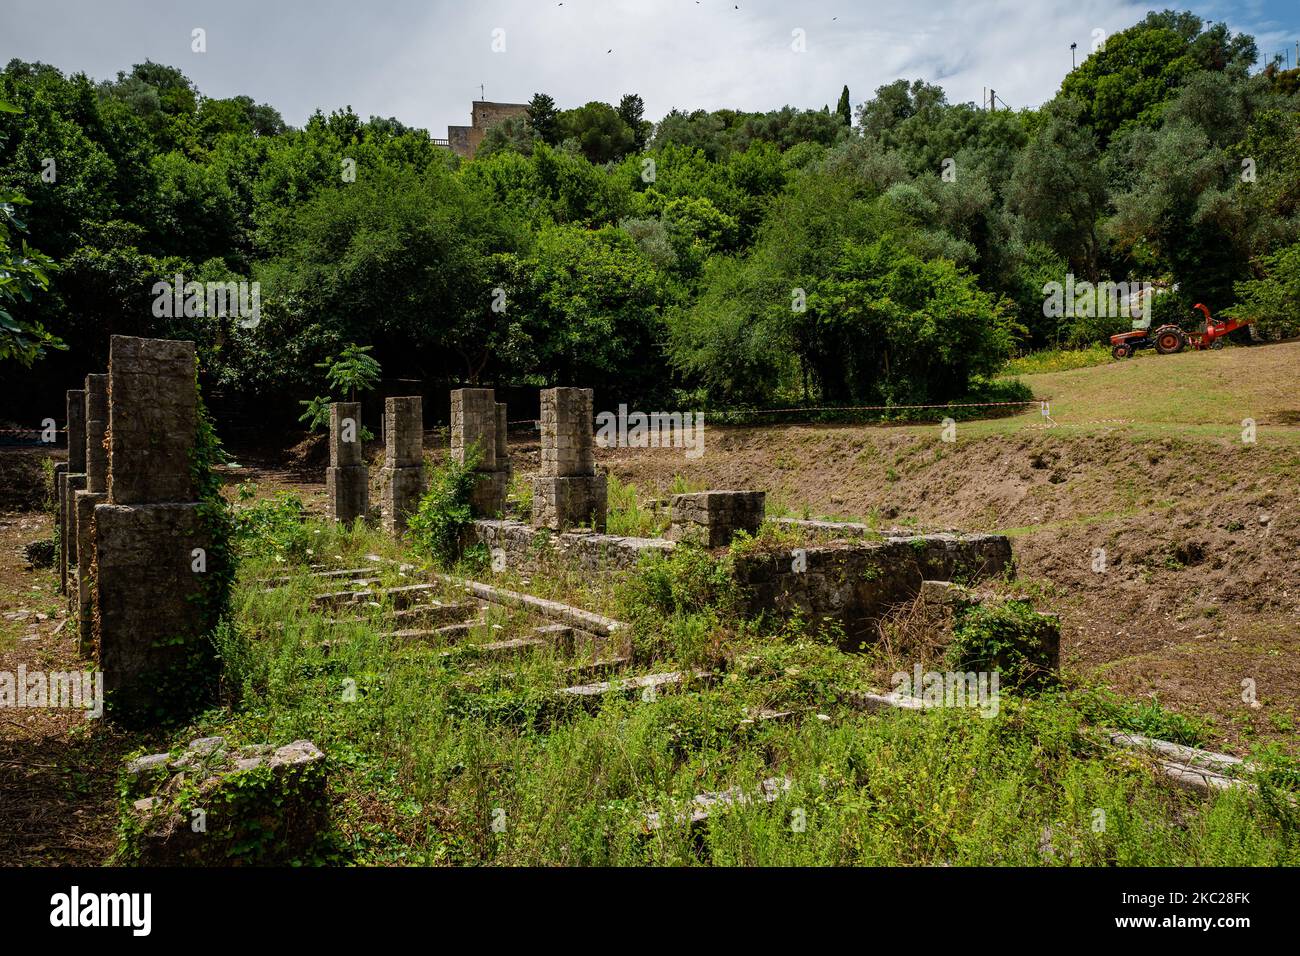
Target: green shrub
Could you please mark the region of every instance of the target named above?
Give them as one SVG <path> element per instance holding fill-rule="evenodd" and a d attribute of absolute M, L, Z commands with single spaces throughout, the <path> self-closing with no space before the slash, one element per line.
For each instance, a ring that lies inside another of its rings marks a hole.
<path fill-rule="evenodd" d="M 233 541 L 239 554 L 246 557 L 269 557 L 277 561 L 304 562 L 311 556 L 311 534 L 304 524 L 305 510 L 302 501 L 293 492 L 281 491 L 270 498 L 235 508 Z M 246 501 L 252 496 L 252 486 L 245 484 L 240 489 L 241 500 Z"/>
<path fill-rule="evenodd" d="M 457 462 L 448 455 L 441 464 L 430 471 L 428 490 L 422 498 L 417 511 L 408 519 L 408 537 L 414 549 L 445 566 L 453 565 L 460 555 L 464 530 L 472 523 L 473 517 L 470 505 L 471 494 L 478 477 L 475 471 L 481 455 L 476 447 L 467 456 L 463 463 Z"/>
<path fill-rule="evenodd" d="M 948 652 L 948 664 L 956 670 L 998 671 L 1000 684 L 1005 689 L 1015 690 L 1042 686 L 1052 681 L 1052 663 L 1048 654 L 1052 636 L 1058 625 L 1054 618 L 1036 612 L 1027 604 L 1017 600 L 974 606 L 962 613 L 954 624 L 953 639 Z"/>

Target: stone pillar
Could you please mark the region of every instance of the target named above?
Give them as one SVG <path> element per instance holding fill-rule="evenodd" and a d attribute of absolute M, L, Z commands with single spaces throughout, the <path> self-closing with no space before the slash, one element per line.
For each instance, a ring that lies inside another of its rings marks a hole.
<path fill-rule="evenodd" d="M 63 539 L 66 533 L 63 524 L 63 509 L 62 504 L 65 491 L 67 469 L 67 462 L 56 462 L 53 467 L 54 521 L 58 536 L 58 547 L 55 557 L 60 573 L 60 592 L 64 593 L 66 589 L 66 566 L 63 547 L 64 543 Z"/>
<path fill-rule="evenodd" d="M 66 397 L 68 455 L 69 473 L 84 474 L 86 462 L 85 453 L 85 390 L 67 390 Z"/>
<path fill-rule="evenodd" d="M 54 466 L 55 496 L 55 524 L 59 531 L 58 540 L 58 551 L 56 557 L 59 566 L 60 580 L 60 593 L 67 594 L 67 541 L 68 531 L 64 518 L 64 504 L 67 491 L 67 479 L 68 471 L 66 462 L 60 462 Z"/>
<path fill-rule="evenodd" d="M 361 433 L 361 404 L 354 402 L 331 403 L 329 433 L 330 465 L 327 470 L 327 490 L 331 518 L 350 527 L 358 518 L 365 519 L 369 509 L 368 468 L 364 461 Z"/>
<path fill-rule="evenodd" d="M 541 473 L 534 481 L 532 521 L 534 525 L 561 531 L 578 524 L 588 523 L 597 530 L 604 531 L 606 526 L 607 494 L 606 477 L 595 470 L 591 389 L 553 388 L 541 392 Z"/>
<path fill-rule="evenodd" d="M 107 450 L 106 446 L 108 406 L 107 390 L 108 376 L 104 374 L 87 375 L 85 385 L 85 472 L 87 476 L 87 492 L 107 494 Z"/>
<path fill-rule="evenodd" d="M 64 544 L 63 551 L 66 564 L 63 570 L 63 589 L 68 598 L 68 609 L 75 607 L 78 590 L 78 532 L 76 502 L 76 496 L 86 488 L 86 474 L 73 474 L 69 472 L 64 477 L 64 488 L 61 525 L 63 532 L 59 540 Z"/>
<path fill-rule="evenodd" d="M 78 641 L 81 654 L 88 657 L 94 654 L 93 599 L 94 586 L 93 571 L 95 550 L 94 529 L 94 507 L 107 501 L 107 451 L 105 444 L 107 433 L 107 375 L 87 375 L 85 386 L 86 475 L 85 490 L 75 492 L 77 556 L 77 611 Z"/>
<path fill-rule="evenodd" d="M 61 588 L 65 594 L 69 593 L 68 574 L 76 567 L 76 534 L 73 496 L 75 488 L 70 489 L 70 485 L 77 485 L 73 478 L 80 479 L 84 487 L 85 461 L 85 394 L 83 390 L 67 390 L 66 395 L 66 429 L 68 456 L 67 466 L 62 488 L 58 493 L 59 524 L 61 529 L 60 544 Z"/>
<path fill-rule="evenodd" d="M 727 546 L 738 531 L 744 531 L 752 535 L 758 534 L 765 516 L 765 491 L 709 491 L 699 493 L 673 495 L 671 525 L 666 537 L 672 540 L 693 541 L 710 548 Z"/>
<path fill-rule="evenodd" d="M 504 509 L 509 485 L 510 469 L 504 425 L 506 405 L 495 402 L 494 390 L 477 388 L 453 389 L 451 405 L 451 456 L 463 464 L 473 449 L 478 451 L 477 471 L 479 478 L 471 494 L 471 509 L 476 517 L 494 518 L 500 515 Z"/>
<path fill-rule="evenodd" d="M 156 717 L 159 711 L 185 710 L 200 704 L 201 678 L 217 665 L 204 634 L 212 624 L 203 606 L 212 556 L 190 468 L 198 420 L 193 342 L 112 336 L 107 391 L 108 396 L 106 501 L 93 508 L 93 637 L 99 667 L 104 672 L 110 712 L 134 721 Z M 196 567 L 195 549 L 202 549 L 204 572 Z"/>
<path fill-rule="evenodd" d="M 389 534 L 400 535 L 405 531 L 409 516 L 417 509 L 424 488 L 422 396 L 388 397 L 385 403 L 385 461 L 382 472 L 382 506 L 384 528 Z"/>

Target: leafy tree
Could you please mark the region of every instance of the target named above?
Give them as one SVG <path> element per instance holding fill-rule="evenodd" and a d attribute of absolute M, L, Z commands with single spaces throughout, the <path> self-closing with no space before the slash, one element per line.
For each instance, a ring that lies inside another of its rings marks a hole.
<path fill-rule="evenodd" d="M 524 116 L 512 116 L 495 125 L 488 130 L 475 153 L 476 158 L 486 158 L 503 151 L 513 151 L 525 156 L 532 156 L 534 143 L 540 139 Z"/>
<path fill-rule="evenodd" d="M 618 115 L 633 135 L 632 151 L 639 153 L 644 149 L 650 134 L 653 125 L 644 120 L 644 104 L 641 97 L 636 94 L 625 94 L 620 101 L 617 111 Z"/>
<path fill-rule="evenodd" d="M 1254 39 L 1245 34 L 1232 35 L 1222 22 L 1203 31 L 1203 20 L 1190 13 L 1149 13 L 1141 23 L 1107 37 L 1102 48 L 1093 53 L 1063 80 L 1059 95 L 1079 101 L 1083 108 L 1083 121 L 1092 127 L 1103 147 L 1120 128 L 1133 122 L 1149 125 L 1157 121 L 1164 104 L 1199 70 L 1227 71 L 1242 78 L 1258 56 Z"/>
<path fill-rule="evenodd" d="M 584 155 L 590 162 L 599 164 L 617 160 L 633 148 L 635 141 L 635 134 L 615 109 L 605 103 L 593 101 L 579 108 L 560 112 L 557 123 L 561 139 L 574 139 Z"/>
<path fill-rule="evenodd" d="M 849 89 L 846 84 L 842 89 L 836 109 L 836 113 L 845 126 L 851 126 L 852 122 L 852 118 Z"/>
<path fill-rule="evenodd" d="M 553 146 L 559 143 L 559 127 L 558 120 L 559 114 L 554 101 L 549 95 L 540 92 L 535 94 L 529 102 L 527 114 L 529 124 L 543 142 Z"/>
<path fill-rule="evenodd" d="M 1300 334 L 1300 242 L 1264 258 L 1260 264 L 1262 273 L 1261 277 L 1242 280 L 1235 285 L 1237 301 L 1224 315 L 1255 321 L 1263 334 L 1279 337 L 1289 337 Z"/>
<path fill-rule="evenodd" d="M 34 293 L 48 290 L 49 276 L 55 265 L 47 256 L 28 246 L 25 238 L 19 238 L 17 247 L 13 245 L 13 234 L 25 232 L 25 225 L 14 216 L 15 205 L 27 202 L 17 193 L 0 192 L 0 363 L 13 360 L 27 367 L 44 355 L 47 348 L 63 349 L 67 347 L 37 321 L 22 318 L 13 314 L 19 303 L 31 302 Z M 10 105 L 0 101 L 0 112 L 12 111 Z"/>
<path fill-rule="evenodd" d="M 378 385 L 381 378 L 381 365 L 369 354 L 372 346 L 360 346 L 350 342 L 335 356 L 325 361 L 316 363 L 317 368 L 324 370 L 327 383 L 334 389 L 342 393 L 348 402 L 356 402 L 358 393 L 371 391 Z M 310 430 L 320 430 L 328 427 L 332 397 L 318 395 L 311 399 L 300 401 L 305 410 L 299 420 L 307 424 Z M 368 437 L 368 431 L 363 428 L 363 437 Z"/>
<path fill-rule="evenodd" d="M 1076 272 L 1092 280 L 1097 279 L 1100 244 L 1098 221 L 1105 209 L 1107 197 L 1105 176 L 1099 165 L 1100 157 L 1093 134 L 1079 122 L 1079 108 L 1071 102 L 1057 100 L 1045 107 L 1045 120 L 1017 158 L 1011 177 L 1008 206 L 1017 217 L 1025 240 L 1043 242 L 1068 261 Z"/>

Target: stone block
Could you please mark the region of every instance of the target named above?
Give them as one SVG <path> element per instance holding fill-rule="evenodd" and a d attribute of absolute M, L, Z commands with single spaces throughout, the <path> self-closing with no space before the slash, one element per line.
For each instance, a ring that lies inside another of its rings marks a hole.
<path fill-rule="evenodd" d="M 66 395 L 66 431 L 69 471 L 75 473 L 84 473 L 86 469 L 85 450 L 85 390 L 67 390 Z"/>
<path fill-rule="evenodd" d="M 338 468 L 364 465 L 362 434 L 361 404 L 354 402 L 331 403 L 328 441 L 330 468 Z"/>
<path fill-rule="evenodd" d="M 423 461 L 423 437 L 422 398 L 418 396 L 388 397 L 385 402 L 385 466 L 392 468 L 397 468 L 421 465 Z"/>
<path fill-rule="evenodd" d="M 108 452 L 105 444 L 108 426 L 107 375 L 87 375 L 85 382 L 85 472 L 87 476 L 86 491 L 105 494 L 107 487 Z"/>
<path fill-rule="evenodd" d="M 672 522 L 667 536 L 673 540 L 694 541 L 710 548 L 727 546 L 738 531 L 745 531 L 752 535 L 757 534 L 763 522 L 765 513 L 765 491 L 708 491 L 699 493 L 674 495 L 672 501 Z"/>
<path fill-rule="evenodd" d="M 452 391 L 451 414 L 451 453 L 456 461 L 463 463 L 472 448 L 478 447 L 479 452 L 478 471 L 489 472 L 498 471 L 496 426 L 497 420 L 497 403 L 492 389 L 464 388 Z"/>
<path fill-rule="evenodd" d="M 476 482 L 470 493 L 470 505 L 472 515 L 477 518 L 492 518 L 500 516 L 505 509 L 509 488 L 510 476 L 508 471 L 500 470 L 492 472 L 483 472 L 478 474 Z"/>
<path fill-rule="evenodd" d="M 545 477 L 571 477 L 592 475 L 595 471 L 593 423 L 593 397 L 591 389 L 567 388 L 552 388 L 541 391 L 541 474 Z"/>
<path fill-rule="evenodd" d="M 231 748 L 222 737 L 198 739 L 178 754 L 156 754 L 134 760 L 126 767 L 126 791 L 137 826 L 127 827 L 118 854 L 122 862 L 145 866 L 212 865 L 282 865 L 303 860 L 327 825 L 326 764 L 324 752 L 304 739 L 276 748 L 268 744 Z M 203 819 L 202 828 L 192 826 L 194 819 Z"/>
<path fill-rule="evenodd" d="M 116 336 L 111 337 L 108 382 L 108 469 L 107 492 L 111 503 L 121 505 L 195 500 L 195 490 L 191 470 L 191 458 L 197 427 L 197 392 L 195 380 L 195 350 L 193 342 Z"/>
<path fill-rule="evenodd" d="M 158 708 L 177 709 L 201 702 L 182 698 L 195 695 L 195 685 L 183 676 L 202 674 L 212 663 L 212 649 L 203 636 L 212 623 L 202 607 L 213 558 L 198 503 L 170 503 L 127 506 L 109 503 L 94 506 L 93 612 L 99 665 L 105 676 L 105 688 L 110 694 L 110 708 L 133 714 L 149 713 Z M 207 571 L 195 571 L 193 549 L 205 549 Z"/>
<path fill-rule="evenodd" d="M 560 531 L 576 526 L 585 525 L 603 533 L 606 527 L 607 505 L 607 480 L 603 474 L 579 476 L 539 476 L 534 480 L 532 522 L 534 526 Z"/>
<path fill-rule="evenodd" d="M 77 544 L 77 592 L 75 604 L 77 611 L 78 643 L 81 655 L 93 658 L 95 641 L 93 603 L 94 584 L 93 569 L 95 552 L 94 535 L 94 507 L 107 502 L 107 494 L 85 490 L 76 492 L 75 501 Z"/>
<path fill-rule="evenodd" d="M 366 519 L 369 508 L 369 469 L 364 465 L 351 465 L 347 466 L 332 466 L 326 469 L 327 494 L 331 519 L 350 526 L 359 518 Z"/>
<path fill-rule="evenodd" d="M 402 467 L 384 467 L 381 474 L 381 506 L 384 528 L 388 533 L 397 535 L 403 533 L 406 529 L 409 516 L 417 510 L 424 490 L 424 466 L 420 464 Z"/>

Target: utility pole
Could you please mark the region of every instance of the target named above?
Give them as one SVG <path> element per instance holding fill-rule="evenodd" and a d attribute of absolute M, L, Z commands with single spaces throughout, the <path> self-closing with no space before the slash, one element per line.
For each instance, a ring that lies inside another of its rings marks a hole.
<path fill-rule="evenodd" d="M 1077 42 L 1072 42 L 1070 46 L 1072 57 L 1072 72 L 1076 67 L 1076 56 Z"/>

